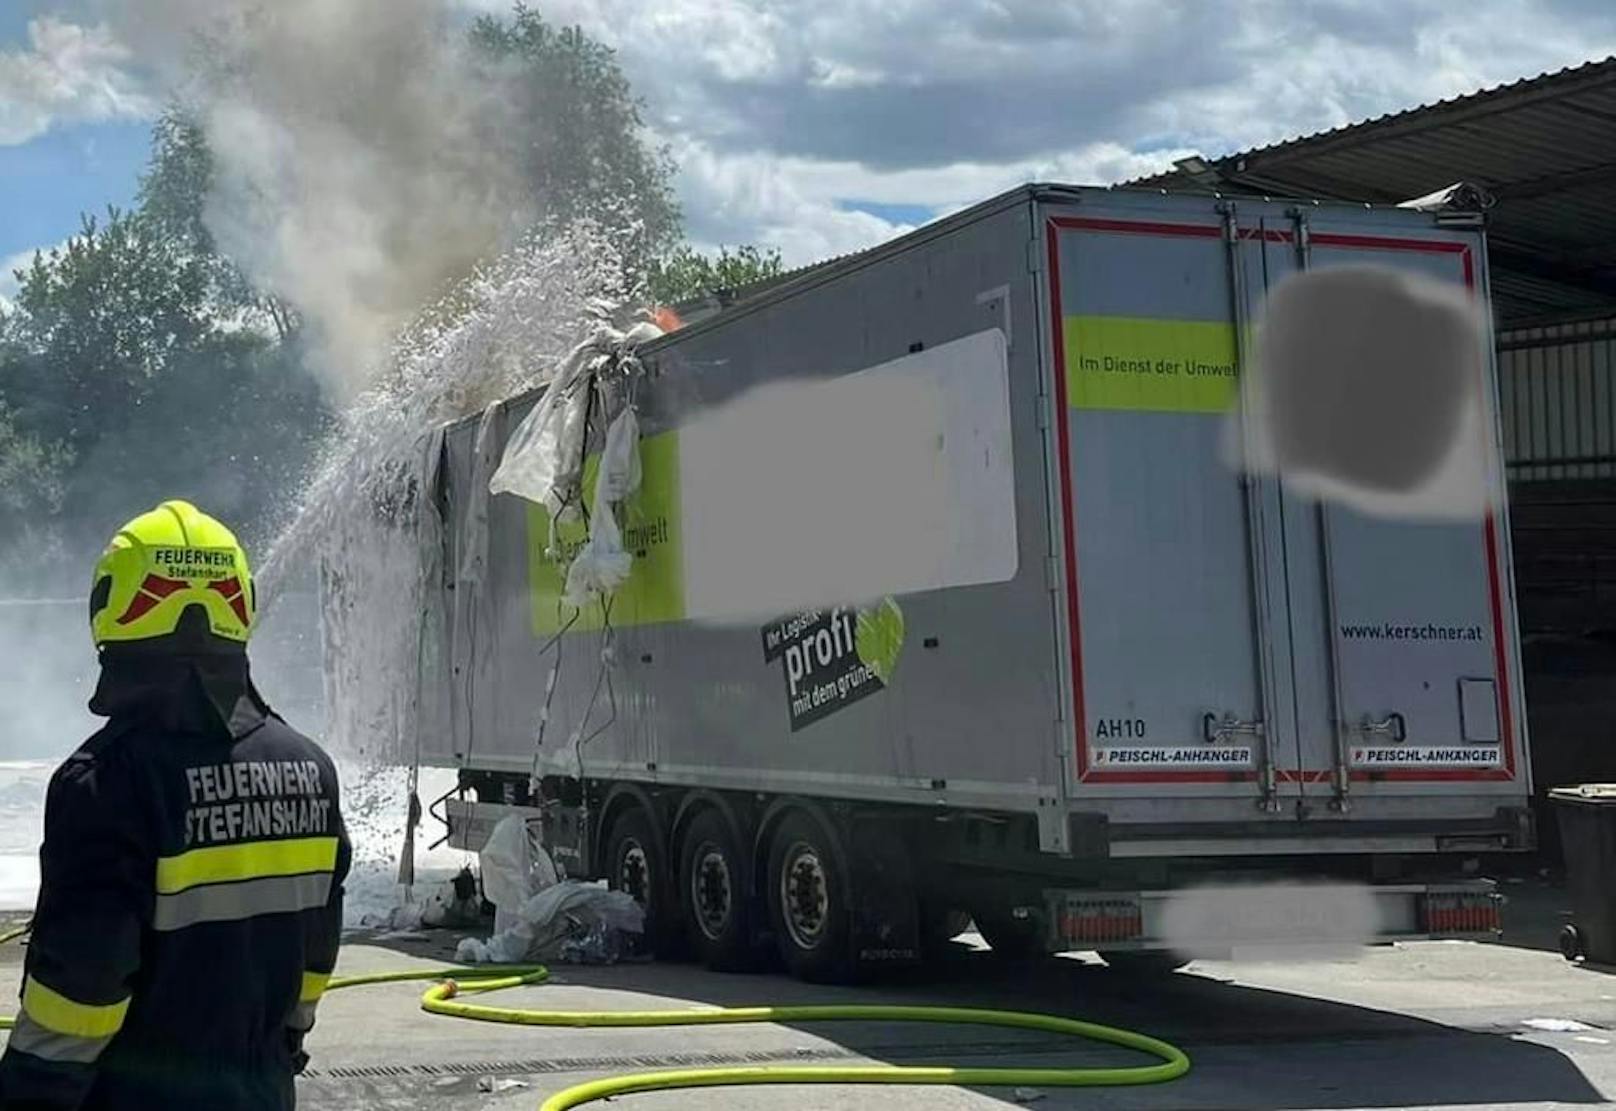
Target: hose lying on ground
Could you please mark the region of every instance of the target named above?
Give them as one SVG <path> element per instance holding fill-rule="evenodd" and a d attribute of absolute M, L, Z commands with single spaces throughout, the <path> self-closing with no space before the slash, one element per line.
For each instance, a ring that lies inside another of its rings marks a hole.
<path fill-rule="evenodd" d="M 479 1021 L 521 1025 L 614 1028 L 755 1023 L 817 1022 L 842 1020 L 986 1025 L 1059 1034 L 1120 1046 L 1161 1058 L 1160 1063 L 1122 1067 L 1046 1068 L 865 1065 L 843 1066 L 773 1065 L 693 1068 L 616 1076 L 575 1085 L 547 1099 L 540 1111 L 564 1111 L 595 1101 L 637 1092 L 704 1087 L 775 1084 L 933 1084 L 964 1086 L 1038 1086 L 1057 1087 L 1142 1085 L 1169 1081 L 1184 1075 L 1191 1065 L 1185 1053 L 1169 1043 L 1135 1032 L 1047 1014 L 958 1007 L 869 1004 L 734 1007 L 705 1010 L 594 1012 L 504 1008 L 460 1001 L 459 995 L 492 992 L 546 981 L 549 972 L 541 965 L 392 972 L 333 979 L 330 989 L 409 980 L 439 980 L 422 995 L 421 1007 L 430 1013 Z"/>
<path fill-rule="evenodd" d="M 421 996 L 421 1008 L 429 1013 L 484 1022 L 538 1026 L 617 1028 L 699 1025 L 839 1021 L 916 1022 L 983 1025 L 1059 1034 L 1118 1046 L 1156 1056 L 1161 1063 L 1120 1067 L 1047 1068 L 868 1065 L 807 1066 L 783 1065 L 709 1067 L 628 1074 L 577 1084 L 544 1101 L 540 1111 L 566 1111 L 595 1101 L 638 1092 L 706 1087 L 776 1084 L 910 1084 L 915 1085 L 1088 1087 L 1139 1085 L 1166 1082 L 1182 1076 L 1191 1068 L 1188 1057 L 1172 1044 L 1135 1032 L 1047 1014 L 960 1007 L 869 1004 L 768 1006 L 616 1012 L 567 1011 L 497 1007 L 462 1001 L 459 997 L 542 983 L 550 976 L 544 965 L 523 965 L 402 970 L 332 978 L 327 990 L 406 981 L 438 981 Z M 30 928 L 26 925 L 0 935 L 0 944 L 24 935 Z M 0 1017 L 0 1030 L 13 1027 L 13 1017 Z"/>

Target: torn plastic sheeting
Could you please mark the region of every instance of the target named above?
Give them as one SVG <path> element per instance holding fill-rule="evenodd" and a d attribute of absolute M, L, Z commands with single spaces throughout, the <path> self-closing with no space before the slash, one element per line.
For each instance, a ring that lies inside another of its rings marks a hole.
<path fill-rule="evenodd" d="M 533 822 L 516 813 L 501 819 L 495 826 L 479 855 L 484 897 L 495 906 L 495 933 L 503 933 L 517 924 L 520 908 L 541 891 L 555 884 L 559 878 L 554 863 L 542 843 L 542 834 L 537 822 Z"/>
<path fill-rule="evenodd" d="M 588 539 L 575 555 L 567 572 L 564 599 L 567 605 L 580 608 L 590 600 L 592 594 L 611 594 L 627 580 L 633 559 L 625 550 L 613 507 L 638 489 L 641 479 L 638 445 L 639 434 L 637 419 L 632 408 L 626 408 L 613 421 L 608 430 L 595 486 Z"/>
<path fill-rule="evenodd" d="M 645 321 L 623 333 L 602 324 L 589 339 L 574 348 L 527 418 L 518 426 L 488 487 L 492 493 L 513 493 L 549 508 L 553 519 L 575 513 L 582 476 L 583 445 L 587 432 L 584 420 L 589 394 L 604 370 L 616 368 L 629 375 L 639 370 L 632 348 L 663 334 L 656 325 Z"/>
<path fill-rule="evenodd" d="M 644 910 L 625 892 L 608 890 L 598 884 L 569 880 L 545 888 L 521 906 L 516 922 L 508 929 L 497 932 L 485 942 L 475 938 L 463 938 L 456 951 L 456 960 L 468 964 L 558 961 L 605 963 L 614 960 L 623 948 L 624 936 L 644 933 Z"/>
<path fill-rule="evenodd" d="M 488 485 L 490 494 L 512 493 L 548 508 L 553 518 L 571 499 L 572 468 L 580 472 L 575 478 L 581 479 L 581 448 L 585 431 L 583 421 L 590 382 L 587 372 L 589 344 L 576 348 L 543 392 L 536 405 L 511 436 L 503 456 Z"/>

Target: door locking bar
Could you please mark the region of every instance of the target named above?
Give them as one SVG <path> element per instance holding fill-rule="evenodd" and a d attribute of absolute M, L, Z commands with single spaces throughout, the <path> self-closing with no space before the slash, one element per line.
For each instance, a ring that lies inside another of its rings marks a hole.
<path fill-rule="evenodd" d="M 1228 742 L 1238 737 L 1249 737 L 1258 742 L 1259 756 L 1258 780 L 1261 793 L 1257 803 L 1258 809 L 1277 813 L 1277 771 L 1268 749 L 1268 735 L 1264 720 L 1243 720 L 1227 712 L 1221 717 L 1209 711 L 1202 716 L 1202 733 L 1204 743 L 1210 745 Z"/>
<path fill-rule="evenodd" d="M 1272 638 L 1273 613 L 1270 604 L 1271 570 L 1265 516 L 1265 483 L 1253 475 L 1242 483 L 1247 539 L 1247 555 L 1253 603 L 1254 659 L 1262 719 L 1278 721 L 1278 697 L 1275 687 L 1276 658 Z M 1249 311 L 1245 264 L 1240 248 L 1241 237 L 1236 203 L 1226 200 L 1218 205 L 1222 220 L 1230 298 L 1230 308 L 1241 401 L 1241 430 L 1244 458 L 1252 458 L 1253 441 L 1248 415 L 1252 411 L 1251 380 L 1248 363 L 1247 334 Z M 1210 715 L 1203 719 L 1204 734 L 1210 743 L 1217 736 L 1249 735 L 1253 737 L 1260 793 L 1256 806 L 1261 812 L 1278 812 L 1276 763 L 1272 739 L 1261 721 L 1244 723 L 1228 717 L 1220 724 Z M 1228 728 L 1231 721 L 1248 728 Z"/>

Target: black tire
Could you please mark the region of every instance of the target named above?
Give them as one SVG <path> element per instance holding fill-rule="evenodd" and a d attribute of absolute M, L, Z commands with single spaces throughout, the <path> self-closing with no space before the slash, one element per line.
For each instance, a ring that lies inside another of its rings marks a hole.
<path fill-rule="evenodd" d="M 645 930 L 643 945 L 646 952 L 665 957 L 673 953 L 679 932 L 670 894 L 668 863 L 648 813 L 641 806 L 633 806 L 618 812 L 607 833 L 603 869 L 610 888 L 630 893 L 645 911 Z"/>
<path fill-rule="evenodd" d="M 973 922 L 999 960 L 1022 961 L 1042 959 L 1050 954 L 1044 917 L 1036 911 L 1030 911 L 1023 917 L 1017 917 L 1010 906 L 998 907 L 978 907 L 972 913 Z"/>
<path fill-rule="evenodd" d="M 853 952 L 849 877 L 839 842 L 819 821 L 805 813 L 797 812 L 785 816 L 771 839 L 765 898 L 779 954 L 789 970 L 802 980 L 819 983 L 848 983 L 857 978 L 858 965 Z"/>
<path fill-rule="evenodd" d="M 720 812 L 708 809 L 692 819 L 682 838 L 678 902 L 688 944 L 694 955 L 708 968 L 718 971 L 747 971 L 756 966 L 757 953 L 754 944 L 750 898 L 746 878 L 750 873 L 750 864 Z"/>
<path fill-rule="evenodd" d="M 1184 967 L 1189 961 L 1172 952 L 1139 950 L 1124 951 L 1101 951 L 1099 955 L 1104 959 L 1108 967 L 1120 973 L 1140 977 L 1161 977 L 1169 975 Z"/>

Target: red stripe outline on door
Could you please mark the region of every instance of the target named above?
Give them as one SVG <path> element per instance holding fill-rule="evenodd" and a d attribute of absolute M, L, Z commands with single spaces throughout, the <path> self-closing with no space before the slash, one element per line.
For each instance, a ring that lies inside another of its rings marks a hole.
<path fill-rule="evenodd" d="M 1060 229 L 1179 238 L 1220 238 L 1224 233 L 1221 225 L 1052 216 L 1046 225 L 1052 313 L 1051 318 L 1058 418 L 1057 427 L 1067 585 L 1067 605 L 1071 654 L 1075 751 L 1079 781 L 1119 783 L 1210 783 L 1250 781 L 1254 770 L 1104 771 L 1090 766 L 1082 658 L 1079 585 L 1075 541 L 1075 493 L 1072 475 L 1059 243 Z M 1361 769 L 1350 772 L 1354 780 L 1435 782 L 1515 779 L 1516 760 L 1513 711 L 1506 644 L 1496 515 L 1489 509 L 1484 524 L 1496 671 L 1501 689 L 1499 702 L 1504 769 L 1400 768 L 1376 772 Z M 1460 255 L 1465 287 L 1475 292 L 1475 269 L 1472 247 L 1464 242 L 1324 233 L 1314 233 L 1311 241 L 1315 246 Z M 1279 782 L 1327 782 L 1329 769 L 1277 770 Z M 1238 238 L 1292 243 L 1292 232 L 1239 228 Z"/>

